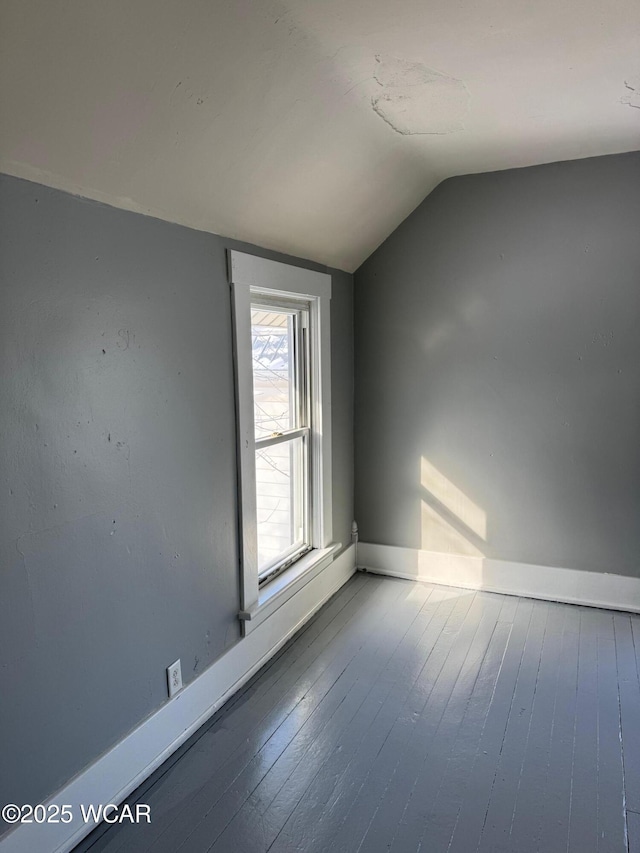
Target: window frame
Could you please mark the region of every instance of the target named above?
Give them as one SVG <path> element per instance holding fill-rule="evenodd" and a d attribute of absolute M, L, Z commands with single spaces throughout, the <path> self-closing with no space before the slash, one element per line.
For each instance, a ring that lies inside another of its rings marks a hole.
<path fill-rule="evenodd" d="M 231 292 L 236 398 L 240 570 L 240 617 L 245 635 L 278 607 L 329 563 L 340 546 L 333 542 L 332 505 L 331 404 L 331 348 L 330 325 L 331 275 L 228 249 L 228 267 Z M 310 416 L 310 464 L 311 497 L 310 516 L 311 550 L 266 584 L 259 585 L 257 551 L 255 437 L 251 335 L 251 304 L 254 296 L 261 298 L 305 300 L 309 306 Z"/>

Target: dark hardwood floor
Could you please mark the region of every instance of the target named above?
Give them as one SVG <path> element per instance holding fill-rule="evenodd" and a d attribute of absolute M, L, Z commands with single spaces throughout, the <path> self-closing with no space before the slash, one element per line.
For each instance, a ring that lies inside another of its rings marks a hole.
<path fill-rule="evenodd" d="M 75 850 L 93 853 L 292 853 L 380 853 L 476 853 L 605 853 L 640 853 L 640 687 L 637 651 L 640 647 L 640 616 L 357 574 L 301 632 L 127 801 L 149 804 L 152 824 L 101 826 Z"/>

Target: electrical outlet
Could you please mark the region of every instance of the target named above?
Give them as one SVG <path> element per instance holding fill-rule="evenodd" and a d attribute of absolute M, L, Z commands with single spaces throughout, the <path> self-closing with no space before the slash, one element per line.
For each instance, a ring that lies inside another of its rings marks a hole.
<path fill-rule="evenodd" d="M 178 658 L 172 665 L 167 668 L 168 693 L 170 698 L 179 692 L 182 688 L 181 662 Z"/>

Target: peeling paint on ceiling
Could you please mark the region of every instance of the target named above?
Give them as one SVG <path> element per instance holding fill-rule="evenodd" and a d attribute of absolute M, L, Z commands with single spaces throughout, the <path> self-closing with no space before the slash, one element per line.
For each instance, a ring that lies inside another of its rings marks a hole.
<path fill-rule="evenodd" d="M 469 108 L 469 94 L 463 82 L 434 70 L 421 63 L 390 57 L 379 56 L 375 57 L 377 66 L 373 77 L 384 91 L 372 98 L 372 105 L 377 114 L 397 132 L 403 135 L 422 134 L 448 134 L 464 130 L 463 120 Z"/>
<path fill-rule="evenodd" d="M 640 2 L 625 0 L 605 4 L 590 0 L 510 0 L 452 4 L 446 0 L 271 0 L 210 3 L 203 0 L 64 0 L 2 0 L 0 19 L 0 170 L 114 205 L 348 270 L 356 268 L 442 179 L 450 176 L 640 149 L 640 82 L 637 77 L 640 36 Z"/>
<path fill-rule="evenodd" d="M 630 91 L 621 98 L 621 103 L 640 109 L 640 74 L 636 77 L 624 81 L 624 86 Z"/>

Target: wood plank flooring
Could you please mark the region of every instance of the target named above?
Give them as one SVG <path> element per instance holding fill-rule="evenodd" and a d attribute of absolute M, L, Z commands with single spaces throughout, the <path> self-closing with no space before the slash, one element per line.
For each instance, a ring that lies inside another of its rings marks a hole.
<path fill-rule="evenodd" d="M 640 616 L 358 574 L 332 598 L 306 627 L 128 800 L 150 805 L 152 824 L 100 826 L 75 850 L 93 853 L 325 853 L 415 853 L 640 853 Z"/>

